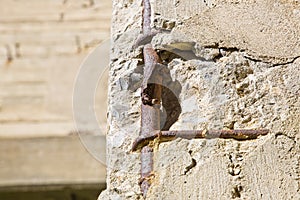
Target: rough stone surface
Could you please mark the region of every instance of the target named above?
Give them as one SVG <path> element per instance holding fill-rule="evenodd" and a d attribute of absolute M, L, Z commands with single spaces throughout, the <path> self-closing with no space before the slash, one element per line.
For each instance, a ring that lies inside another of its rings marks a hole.
<path fill-rule="evenodd" d="M 154 166 L 155 178 L 146 199 L 300 199 L 300 170 L 299 165 L 300 155 L 299 99 L 300 83 L 298 76 L 300 71 L 299 8 L 298 1 L 281 1 L 277 0 L 261 1 L 170 1 L 152 1 L 153 11 L 153 26 L 171 30 L 171 32 L 159 34 L 153 38 L 152 42 L 168 69 L 168 85 L 177 94 L 182 110 L 179 119 L 171 128 L 172 130 L 195 129 L 252 129 L 265 128 L 270 129 L 270 134 L 251 141 L 241 141 L 220 139 L 194 140 L 177 139 L 171 142 L 161 144 L 155 149 Z M 108 167 L 108 188 L 98 199 L 142 199 L 138 185 L 140 165 L 139 154 L 130 152 L 131 144 L 139 134 L 140 124 L 140 92 L 139 85 L 141 81 L 142 65 L 140 49 L 133 50 L 132 46 L 141 26 L 141 15 L 140 2 L 123 1 L 119 2 L 115 1 L 114 6 L 112 61 L 110 70 L 109 117 L 110 130 L 107 137 Z M 128 19 L 138 19 L 133 21 Z"/>

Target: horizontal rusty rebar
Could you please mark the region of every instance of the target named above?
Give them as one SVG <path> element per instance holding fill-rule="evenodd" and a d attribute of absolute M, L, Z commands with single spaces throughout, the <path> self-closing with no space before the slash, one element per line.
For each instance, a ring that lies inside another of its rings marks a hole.
<path fill-rule="evenodd" d="M 265 135 L 269 133 L 269 129 L 238 129 L 236 130 L 185 130 L 163 131 L 159 131 L 161 130 L 154 131 L 147 135 L 138 137 L 134 142 L 132 147 L 132 151 L 136 151 L 141 149 L 145 146 L 149 145 L 152 141 L 156 140 L 160 143 L 161 142 L 169 141 L 173 140 L 177 138 L 192 139 L 206 139 L 221 138 L 226 139 L 245 140 L 256 139 L 257 137 L 261 135 Z"/>

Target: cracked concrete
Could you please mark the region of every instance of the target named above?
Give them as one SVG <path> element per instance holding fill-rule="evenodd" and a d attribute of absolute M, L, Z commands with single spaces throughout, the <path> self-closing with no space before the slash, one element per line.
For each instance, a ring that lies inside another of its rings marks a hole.
<path fill-rule="evenodd" d="M 242 141 L 220 139 L 194 140 L 177 139 L 166 143 L 161 143 L 154 153 L 154 179 L 146 199 L 295 199 L 299 199 L 300 173 L 299 165 L 300 139 L 299 131 L 300 105 L 299 95 L 300 83 L 298 76 L 300 69 L 300 45 L 299 24 L 300 8 L 297 1 L 269 0 L 245 1 L 241 0 L 184 1 L 152 1 L 153 11 L 153 27 L 169 30 L 154 36 L 151 42 L 167 67 L 172 81 L 176 81 L 180 92 L 177 96 L 182 108 L 179 118 L 170 128 L 170 130 L 211 129 L 258 129 L 265 128 L 270 130 L 270 134 L 254 140 Z M 139 134 L 140 122 L 140 90 L 137 86 L 142 78 L 142 61 L 140 49 L 133 49 L 134 39 L 138 35 L 141 25 L 140 1 L 124 1 L 122 3 L 115 1 L 115 15 L 112 38 L 116 38 L 112 47 L 112 62 L 110 71 L 109 116 L 110 130 L 108 134 L 108 189 L 100 195 L 100 199 L 142 199 L 138 184 L 140 165 L 139 154 L 130 152 L 131 144 Z M 138 19 L 124 23 L 119 23 L 125 19 Z M 134 82 L 128 81 L 134 77 Z"/>

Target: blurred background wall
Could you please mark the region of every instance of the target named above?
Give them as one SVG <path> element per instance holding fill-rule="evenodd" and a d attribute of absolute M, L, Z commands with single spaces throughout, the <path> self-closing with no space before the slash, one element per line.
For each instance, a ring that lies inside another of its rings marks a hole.
<path fill-rule="evenodd" d="M 110 36 L 111 0 L 0 0 L 0 7 L 0 196 L 0 200 L 19 199 L 78 199 L 96 199 L 100 191 L 105 188 L 105 166 L 86 151 L 78 136 L 74 125 L 72 111 L 72 97 L 74 82 L 80 66 L 85 57 L 98 45 Z M 97 102 L 101 108 L 101 113 L 97 113 L 100 123 L 105 123 L 106 86 L 105 81 L 99 88 Z M 97 146 L 100 152 L 105 152 L 105 139 L 102 135 L 103 145 Z"/>

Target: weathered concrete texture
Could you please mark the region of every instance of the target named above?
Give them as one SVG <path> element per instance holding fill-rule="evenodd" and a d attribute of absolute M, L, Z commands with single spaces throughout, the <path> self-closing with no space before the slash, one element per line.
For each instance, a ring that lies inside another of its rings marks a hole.
<path fill-rule="evenodd" d="M 139 89 L 142 76 L 142 67 L 138 67 L 138 62 L 142 60 L 136 57 L 140 52 L 133 52 L 129 53 L 132 48 L 135 39 L 139 32 L 141 12 L 141 1 L 114 1 L 113 5 L 114 7 L 112 23 L 112 35 L 113 41 L 111 58 L 113 62 L 110 67 L 108 111 L 109 131 L 107 135 L 107 185 L 108 189 L 100 195 L 99 199 L 136 199 L 140 194 L 140 189 L 138 184 L 140 176 L 139 173 L 140 169 L 139 154 L 130 152 L 132 141 L 139 135 L 140 119 L 140 107 L 139 103 L 140 95 Z"/>
<path fill-rule="evenodd" d="M 270 129 L 270 134 L 251 141 L 240 141 L 219 139 L 195 140 L 178 139 L 174 141 L 161 144 L 155 152 L 154 180 L 146 199 L 300 199 L 300 175 L 299 161 L 300 157 L 300 102 L 299 98 L 300 82 L 298 75 L 300 71 L 299 25 L 297 18 L 300 9 L 296 1 L 202 1 L 157 1 L 153 2 L 154 26 L 171 30 L 171 33 L 158 34 L 152 41 L 167 68 L 168 78 L 172 80 L 166 85 L 171 89 L 173 84 L 182 108 L 178 121 L 170 128 L 174 130 L 193 129 L 234 129 L 265 128 Z M 140 125 L 140 91 L 139 86 L 141 79 L 142 70 L 139 50 L 132 51 L 133 40 L 139 31 L 140 20 L 127 24 L 125 33 L 119 34 L 124 28 L 117 19 L 138 18 L 141 14 L 126 12 L 141 4 L 135 2 L 131 4 L 123 2 L 123 7 L 116 3 L 114 7 L 115 12 L 113 30 L 113 60 L 110 71 L 109 119 L 110 131 L 108 137 L 108 189 L 100 195 L 100 199 L 141 199 L 138 184 L 140 162 L 138 153 L 131 153 L 130 148 L 134 138 L 138 136 Z"/>
<path fill-rule="evenodd" d="M 299 193 L 299 119 L 300 115 L 299 108 L 300 104 L 299 97 L 299 59 L 292 64 L 273 67 L 269 64 L 251 61 L 245 58 L 241 52 L 231 52 L 228 56 L 224 56 L 213 64 L 200 61 L 184 61 L 174 60 L 168 65 L 174 78 L 182 84 L 180 99 L 183 109 L 180 119 L 173 125 L 172 129 L 221 128 L 267 128 L 271 130 L 271 134 L 260 138 L 254 141 L 247 141 L 241 142 L 224 140 L 194 141 L 180 140 L 160 145 L 156 160 L 156 168 L 157 178 L 148 199 L 172 199 L 176 197 L 182 199 L 227 199 L 239 197 L 246 199 L 281 199 L 285 198 L 294 199 Z"/>
<path fill-rule="evenodd" d="M 246 1 L 208 1 L 203 5 L 197 1 L 190 1 L 189 3 L 184 1 L 176 1 L 175 5 L 173 1 L 157 1 L 156 7 L 154 12 L 159 14 L 159 21 L 161 25 L 165 21 L 176 21 L 178 25 L 175 29 L 186 35 L 203 46 L 232 47 L 247 51 L 252 58 L 270 62 L 284 63 L 292 60 L 299 56 L 300 47 L 299 34 L 300 28 L 299 24 L 300 8 L 298 1 L 286 1 L 272 0 L 270 1 L 260 0 L 252 2 Z M 174 10 L 174 12 L 169 11 Z"/>

